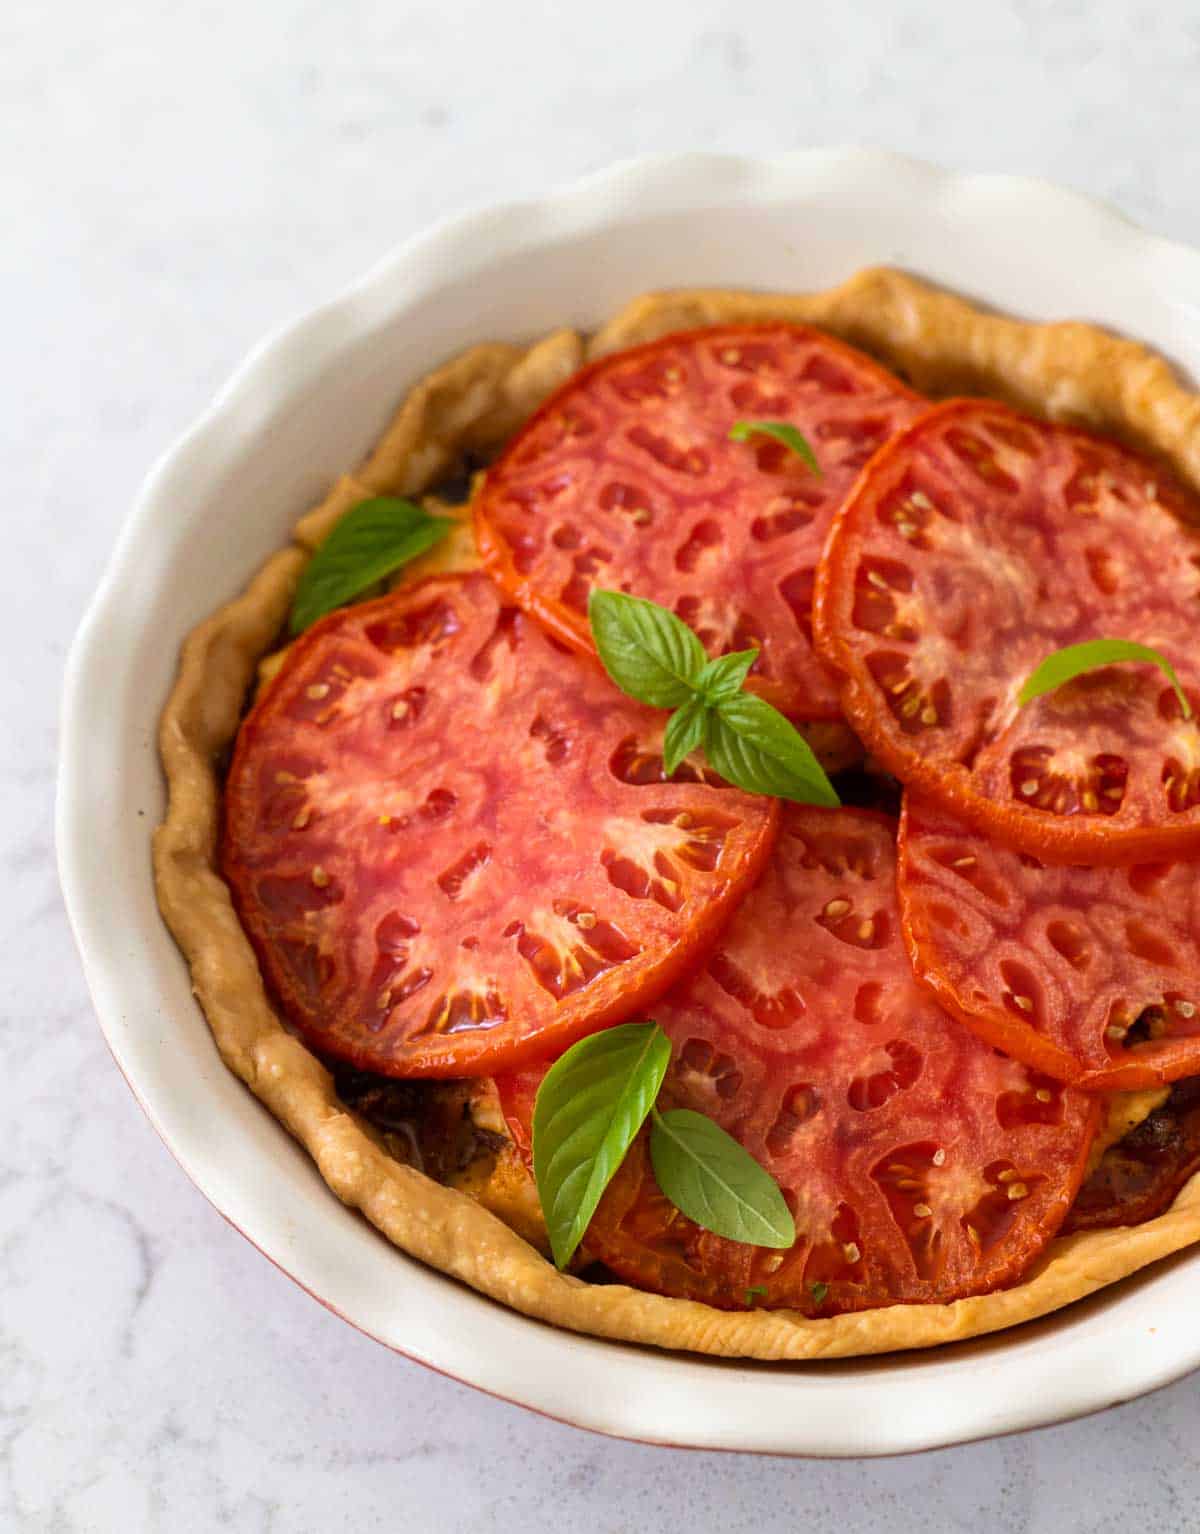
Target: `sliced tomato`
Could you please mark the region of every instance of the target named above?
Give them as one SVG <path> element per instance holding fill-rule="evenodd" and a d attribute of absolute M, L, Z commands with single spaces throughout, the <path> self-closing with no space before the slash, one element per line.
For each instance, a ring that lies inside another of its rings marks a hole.
<path fill-rule="evenodd" d="M 293 1023 L 319 1050 L 368 1070 L 396 1076 L 482 1074 L 626 1016 L 644 1005 L 698 958 L 768 854 L 775 822 L 774 802 L 725 787 L 689 763 L 667 783 L 660 758 L 663 718 L 618 694 L 595 661 L 566 654 L 477 574 L 428 580 L 325 618 L 291 648 L 280 673 L 242 726 L 228 778 L 222 866 L 266 977 Z"/>
<path fill-rule="evenodd" d="M 910 790 L 901 823 L 898 881 L 903 922 L 915 972 L 944 1006 L 994 1046 L 1058 1078 L 1094 1090 L 1132 1089 L 1200 1074 L 1200 860 L 1092 868 L 1049 864 L 996 843 Z"/>
<path fill-rule="evenodd" d="M 1108 1150 L 1081 1187 L 1063 1228 L 1063 1234 L 1138 1224 L 1166 1212 L 1185 1183 L 1200 1169 L 1200 1080 L 1191 1079 L 1177 1084 L 1165 1102 Z"/>
<path fill-rule="evenodd" d="M 820 332 L 791 324 L 715 327 L 680 333 L 605 358 L 577 374 L 543 406 L 490 470 L 475 501 L 475 530 L 486 565 L 517 603 L 573 648 L 591 650 L 586 601 L 593 585 L 629 591 L 671 608 L 697 631 L 711 654 L 760 647 L 751 684 L 793 718 L 838 718 L 837 685 L 812 650 L 810 609 L 815 567 L 834 510 L 871 454 L 923 405 L 901 382 L 864 355 Z M 792 423 L 809 439 L 822 470 L 818 477 L 786 446 L 763 435 L 738 444 L 728 438 L 738 420 L 765 420 Z"/>
<path fill-rule="evenodd" d="M 1070 861 L 1120 863 L 1200 849 L 1200 724 L 1185 718 L 1168 680 L 1155 667 L 1122 665 L 1091 673 L 1021 708 L 1016 694 L 1040 661 L 1062 646 L 1109 636 L 1150 644 L 1173 662 L 1195 708 L 1200 705 L 1200 648 L 1194 643 L 1200 596 L 1200 534 L 1185 522 L 1200 520 L 1200 502 L 1182 492 L 1159 467 L 1111 442 L 1026 418 L 995 403 L 967 400 L 934 407 L 881 450 L 838 515 L 819 569 L 814 617 L 818 650 L 843 673 L 843 703 L 850 721 L 893 773 L 973 824 L 1031 853 Z"/>
<path fill-rule="evenodd" d="M 916 986 L 903 944 L 895 895 L 894 822 L 879 814 L 788 805 L 772 861 L 699 972 L 675 987 L 652 1011 L 674 1045 L 662 1101 L 707 1113 L 740 1141 L 779 1182 L 797 1223 L 798 1240 L 786 1253 L 737 1244 L 702 1231 L 665 1201 L 654 1180 L 643 1138 L 638 1140 L 602 1200 L 585 1241 L 588 1254 L 638 1286 L 727 1308 L 758 1304 L 824 1315 L 904 1302 L 946 1302 L 1018 1280 L 1061 1224 L 1081 1178 L 1097 1117 L 1097 1101 L 1003 1057 L 953 1020 Z M 527 1148 L 538 1068 L 501 1078 L 501 1094 L 515 1139 Z"/>

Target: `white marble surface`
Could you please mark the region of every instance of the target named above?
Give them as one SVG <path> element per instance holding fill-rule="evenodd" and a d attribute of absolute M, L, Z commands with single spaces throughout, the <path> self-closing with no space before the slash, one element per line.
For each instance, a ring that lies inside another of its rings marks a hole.
<path fill-rule="evenodd" d="M 5 482 L 0 857 L 0 1047 L 5 1127 L 0 1136 L 0 1528 L 6 1531 L 293 1531 L 691 1528 L 742 1531 L 994 1530 L 1012 1534 L 1138 1528 L 1145 1534 L 1198 1528 L 1200 1398 L 1195 1379 L 1087 1422 L 969 1448 L 883 1463 L 825 1464 L 688 1454 L 606 1442 L 495 1402 L 389 1355 L 319 1308 L 257 1255 L 194 1192 L 141 1116 L 109 1059 L 92 1016 L 57 894 L 50 826 L 57 690 L 67 642 L 142 474 L 260 334 L 347 282 L 396 240 L 460 205 L 531 191 L 632 152 L 689 147 L 765 150 L 821 142 L 874 141 L 967 167 L 1042 173 L 1114 201 L 1155 230 L 1200 241 L 1200 140 L 1194 135 L 1200 24 L 1189 1 L 997 0 L 987 6 L 932 0 L 852 0 L 824 7 L 746 0 L 460 3 L 168 0 L 9 0 L 0 13 L 0 316 L 6 361 L 0 443 Z"/>

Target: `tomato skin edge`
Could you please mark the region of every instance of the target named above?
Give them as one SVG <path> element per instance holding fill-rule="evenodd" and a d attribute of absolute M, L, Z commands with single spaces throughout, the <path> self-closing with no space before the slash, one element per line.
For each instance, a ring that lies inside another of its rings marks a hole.
<path fill-rule="evenodd" d="M 880 726 L 874 690 L 862 680 L 861 668 L 838 633 L 853 598 L 850 566 L 858 554 L 847 529 L 869 473 L 888 463 L 933 418 L 942 419 L 976 411 L 981 403 L 1021 425 L 1031 418 L 999 402 L 962 397 L 935 403 L 877 449 L 834 516 L 816 572 L 812 609 L 814 649 L 839 674 L 842 714 L 878 760 L 905 785 L 914 787 L 975 830 L 995 837 L 1011 848 L 1051 862 L 1119 866 L 1200 855 L 1200 823 L 1189 827 L 1152 826 L 1118 831 L 1079 816 L 1065 822 L 1043 812 L 990 799 L 969 791 L 969 770 L 960 763 L 934 762 L 897 749 L 891 734 Z M 1048 423 L 1085 443 L 1114 444 L 1106 438 L 1057 423 Z"/>
<path fill-rule="evenodd" d="M 1083 1183 L 1092 1146 L 1104 1109 L 1101 1097 L 1074 1092 L 1075 1103 L 1070 1122 L 1072 1132 L 1078 1131 L 1078 1142 L 1062 1161 L 1062 1174 L 1037 1228 L 1045 1235 L 1031 1255 L 1023 1244 L 1000 1275 L 987 1280 L 979 1276 L 954 1288 L 953 1300 L 994 1292 L 1025 1282 L 1059 1232 Z M 642 1289 L 684 1298 L 725 1311 L 789 1308 L 792 1302 L 764 1300 L 761 1305 L 745 1303 L 741 1286 L 680 1289 L 671 1288 L 672 1255 L 652 1246 L 633 1245 L 623 1251 L 601 1241 L 589 1245 L 590 1227 L 581 1247 L 586 1260 L 599 1260 L 620 1280 Z M 531 1122 L 537 1079 L 529 1070 L 496 1082 L 510 1138 L 527 1165 L 531 1165 Z M 936 1295 L 922 1299 L 887 1299 L 829 1310 L 803 1307 L 801 1313 L 814 1320 L 832 1314 L 862 1313 L 894 1304 L 940 1303 Z M 641 1177 L 654 1181 L 643 1132 L 628 1154 L 641 1165 Z M 854 809 L 853 815 L 876 823 L 895 835 L 896 817 L 880 812 Z M 810 812 L 815 817 L 843 815 L 845 811 L 813 807 Z M 952 1031 L 959 1023 L 951 1015 L 945 1026 Z M 536 1062 L 543 1070 L 553 1062 L 548 1059 Z"/>
<path fill-rule="evenodd" d="M 1118 1061 L 1103 1069 L 1086 1069 L 1070 1054 L 994 1006 L 964 1007 L 955 989 L 945 981 L 928 960 L 927 949 L 932 946 L 925 926 L 918 923 L 912 906 L 906 897 L 907 883 L 902 875 L 907 864 L 908 806 L 906 797 L 901 810 L 897 846 L 897 888 L 902 934 L 916 980 L 945 1011 L 993 1047 L 1063 1083 L 1089 1093 L 1138 1090 L 1167 1085 L 1195 1071 L 1185 1060 L 1175 1072 L 1162 1060 L 1168 1049 Z"/>
<path fill-rule="evenodd" d="M 402 1079 L 488 1076 L 549 1054 L 557 1054 L 579 1038 L 626 1019 L 652 1003 L 702 962 L 740 901 L 756 883 L 771 855 L 779 828 L 780 804 L 772 798 L 757 830 L 741 828 L 749 843 L 737 882 L 727 884 L 708 899 L 691 928 L 647 976 L 632 1009 L 612 984 L 606 989 L 600 976 L 593 1010 L 558 1025 L 553 1019 L 540 1031 L 501 1048 L 461 1038 L 435 1049 L 426 1047 L 427 1058 L 404 1061 L 403 1069 L 385 1070 L 377 1058 L 323 1032 L 308 1021 L 301 1001 L 270 984 L 270 968 L 256 935 L 257 924 L 242 894 L 242 875 L 249 865 L 237 852 L 231 832 L 232 803 L 227 787 L 244 758 L 250 754 L 264 720 L 269 719 L 277 677 L 259 694 L 241 723 L 222 785 L 218 868 L 239 924 L 253 950 L 273 1005 L 320 1057 L 337 1060 L 372 1073 Z M 304 656 L 322 641 L 325 632 L 344 620 L 346 609 L 340 608 L 320 619 L 288 647 L 288 670 L 303 662 Z M 412 592 L 447 579 L 434 574 L 408 588 Z M 591 663 L 599 668 L 599 659 L 590 651 Z M 390 595 L 376 599 L 376 603 L 389 603 Z M 375 603 L 351 604 L 367 609 Z"/>
<path fill-rule="evenodd" d="M 1001 1010 L 992 1008 L 969 1009 L 961 1004 L 954 988 L 947 983 L 927 960 L 928 929 L 918 921 L 913 906 L 906 897 L 908 885 L 904 875 L 908 859 L 909 812 L 906 794 L 902 803 L 897 839 L 897 896 L 902 934 L 916 980 L 941 1008 L 989 1044 L 1027 1065 L 1069 1085 L 1078 1085 L 1083 1070 L 1071 1055 L 1033 1032 L 1031 1028 L 1007 1018 Z"/>
<path fill-rule="evenodd" d="M 890 392 L 917 400 L 922 396 L 875 359 L 825 330 L 798 322 L 769 320 L 710 324 L 668 332 L 651 340 L 607 354 L 584 365 L 558 386 L 505 444 L 504 451 L 509 452 L 559 406 L 559 402 L 612 362 L 613 358 L 632 359 L 648 357 L 685 336 L 697 338 L 707 334 L 732 331 L 743 333 L 769 332 L 783 327 L 805 336 L 816 336 L 833 352 L 846 354 L 859 370 L 873 370 Z M 488 470 L 477 478 L 471 503 L 473 529 L 483 566 L 502 591 L 522 610 L 534 618 L 551 637 L 579 653 L 596 654 L 587 620 L 541 594 L 516 568 L 507 544 L 488 520 L 486 513 Z M 835 706 L 824 709 L 808 707 L 802 715 L 783 707 L 788 695 L 781 685 L 752 676 L 745 687 L 799 721 L 839 720 L 843 711 Z M 653 598 L 653 592 L 637 592 L 633 594 Z"/>
<path fill-rule="evenodd" d="M 368 1054 L 338 1044 L 334 1049 L 328 1040 L 289 1011 L 288 1018 L 316 1052 L 357 1068 L 397 1079 L 446 1079 L 484 1077 L 518 1068 L 547 1056 L 556 1056 L 580 1038 L 633 1018 L 652 1007 L 663 994 L 701 965 L 720 936 L 734 910 L 762 873 L 773 849 L 779 825 L 779 801 L 774 800 L 748 859 L 746 882 L 711 899 L 692 931 L 677 944 L 640 989 L 635 1007 L 631 1008 L 619 993 L 587 1015 L 567 1023 L 551 1024 L 522 1040 L 499 1049 L 481 1042 L 464 1049 L 462 1040 L 437 1051 L 426 1048 L 427 1058 L 406 1061 L 404 1070 L 388 1070 Z"/>

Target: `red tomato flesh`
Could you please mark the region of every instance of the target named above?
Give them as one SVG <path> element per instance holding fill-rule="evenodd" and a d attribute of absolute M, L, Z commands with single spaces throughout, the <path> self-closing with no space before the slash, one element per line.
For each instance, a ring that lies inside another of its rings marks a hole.
<path fill-rule="evenodd" d="M 997 403 L 965 400 L 934 407 L 879 452 L 836 518 L 818 573 L 814 620 L 818 650 L 843 673 L 842 700 L 850 722 L 891 772 L 976 827 L 1035 855 L 1082 863 L 1125 863 L 1200 850 L 1200 724 L 1186 719 L 1168 680 L 1152 665 L 1114 665 L 1071 682 L 1021 708 L 1016 694 L 1037 665 L 1054 650 L 1083 640 L 1110 637 L 1139 641 L 1160 650 L 1176 667 L 1194 710 L 1200 705 L 1200 649 L 1196 645 L 1200 566 L 1199 502 L 1172 484 L 1162 469 L 1114 443 L 1021 416 Z"/>
<path fill-rule="evenodd" d="M 778 324 L 715 327 L 676 334 L 605 358 L 576 375 L 544 405 L 488 472 L 475 502 L 476 535 L 487 567 L 516 603 L 572 648 L 591 650 L 586 601 L 593 585 L 627 591 L 669 607 L 697 631 L 711 655 L 759 647 L 751 685 L 794 718 L 837 718 L 839 714 L 836 680 L 812 651 L 810 610 L 815 568 L 832 516 L 868 457 L 923 405 L 900 381 L 858 351 L 806 327 Z M 790 422 L 810 441 L 823 473 L 818 477 L 786 446 L 763 435 L 738 444 L 728 438 L 738 420 Z"/>
<path fill-rule="evenodd" d="M 786 1253 L 730 1242 L 700 1229 L 666 1202 L 654 1181 L 644 1136 L 638 1139 L 602 1200 L 585 1240 L 586 1253 L 639 1287 L 733 1309 L 759 1304 L 825 1315 L 905 1302 L 947 1302 L 1019 1280 L 1059 1227 L 1075 1195 L 1095 1127 L 1096 1101 L 997 1053 L 949 1017 L 916 986 L 903 944 L 895 895 L 894 821 L 871 812 L 788 806 L 772 859 L 700 971 L 671 990 L 652 1011 L 674 1045 L 661 1103 L 704 1111 L 738 1139 L 778 1181 L 794 1214 L 799 1238 Z M 501 1077 L 499 1087 L 514 1136 L 528 1153 L 533 1100 L 544 1066 Z"/>
<path fill-rule="evenodd" d="M 328 616 L 301 638 L 240 731 L 227 783 L 222 868 L 265 975 L 291 1021 L 318 1050 L 370 1071 L 393 1076 L 480 1075 L 567 1042 L 642 1008 L 698 959 L 768 855 L 776 820 L 775 802 L 727 787 L 690 762 L 666 783 L 660 758 L 664 716 L 620 696 L 594 660 L 565 653 L 479 574 L 430 580 Z"/>
<path fill-rule="evenodd" d="M 1200 1073 L 1200 860 L 1095 868 L 1048 864 L 987 839 L 920 795 L 906 794 L 899 844 L 899 889 L 902 918 L 915 972 L 943 1005 L 992 1045 L 1058 1078 L 1094 1090 L 1145 1088 Z"/>

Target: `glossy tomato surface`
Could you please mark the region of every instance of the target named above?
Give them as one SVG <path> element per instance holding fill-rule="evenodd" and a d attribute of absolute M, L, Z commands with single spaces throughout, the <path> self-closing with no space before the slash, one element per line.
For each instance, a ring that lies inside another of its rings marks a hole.
<path fill-rule="evenodd" d="M 994 1045 L 1058 1078 L 1093 1090 L 1146 1087 L 1200 1073 L 1200 861 L 1193 859 L 1100 868 L 1047 864 L 982 835 L 919 795 L 907 794 L 901 825 L 898 884 L 902 917 L 915 972 L 945 1007 Z"/>
<path fill-rule="evenodd" d="M 657 1190 L 643 1138 L 637 1142 L 603 1198 L 586 1238 L 586 1251 L 638 1286 L 731 1309 L 758 1304 L 824 1315 L 904 1302 L 945 1302 L 1017 1281 L 1061 1224 L 1080 1180 L 1096 1122 L 1095 1101 L 1000 1055 L 947 1015 L 915 985 L 903 944 L 895 895 L 894 822 L 879 814 L 788 805 L 771 862 L 699 972 L 670 991 L 652 1011 L 672 1041 L 673 1058 L 661 1102 L 705 1112 L 739 1140 L 778 1181 L 794 1214 L 799 1238 L 790 1251 L 774 1252 L 717 1238 L 678 1213 Z M 501 1078 L 501 1093 L 515 1137 L 527 1149 L 538 1068 Z"/>
<path fill-rule="evenodd" d="M 269 982 L 291 1020 L 317 1049 L 368 1070 L 396 1075 L 481 1075 L 635 1012 L 696 961 L 770 851 L 775 803 L 707 780 L 690 762 L 665 783 L 660 752 L 663 716 L 620 696 L 594 660 L 566 653 L 477 574 L 429 580 L 327 617 L 299 640 L 241 729 L 227 782 L 222 867 Z"/>
<path fill-rule="evenodd" d="M 489 471 L 475 502 L 476 535 L 488 567 L 515 601 L 561 639 L 579 649 L 592 648 L 585 610 L 592 586 L 625 590 L 669 607 L 695 629 L 711 654 L 759 647 L 751 684 L 791 717 L 838 718 L 837 685 L 811 648 L 811 601 L 815 568 L 834 511 L 871 454 L 923 405 L 899 380 L 856 350 L 805 326 L 770 325 L 715 327 L 676 334 L 605 358 L 582 371 L 547 402 Z M 800 429 L 816 453 L 819 476 L 790 448 L 763 435 L 733 443 L 729 428 L 743 420 L 783 421 Z"/>
<path fill-rule="evenodd" d="M 839 513 L 819 569 L 814 617 L 818 649 L 843 675 L 842 701 L 851 723 L 894 774 L 981 829 L 1029 852 L 1079 862 L 1122 863 L 1200 849 L 1200 725 L 1186 717 L 1166 677 L 1153 666 L 1122 664 L 1088 674 L 1021 708 L 1017 692 L 1043 659 L 1062 647 L 1093 638 L 1122 638 L 1153 646 L 1174 663 L 1194 709 L 1200 705 L 1200 532 L 1200 503 L 1174 486 L 1160 468 L 1117 445 L 1068 428 L 1040 423 L 988 401 L 956 401 L 932 408 L 882 450 Z"/>

